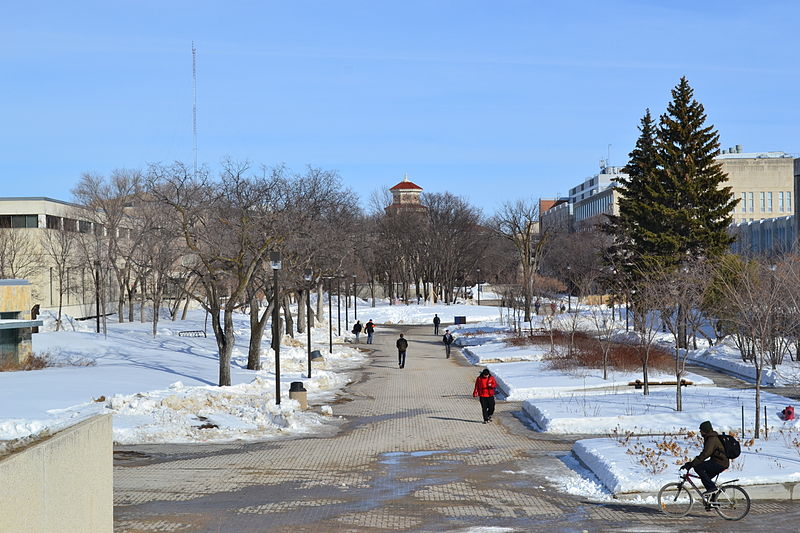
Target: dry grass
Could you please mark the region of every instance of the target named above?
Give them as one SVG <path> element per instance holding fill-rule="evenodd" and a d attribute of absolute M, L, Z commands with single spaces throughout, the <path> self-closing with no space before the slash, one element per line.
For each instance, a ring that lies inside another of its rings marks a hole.
<path fill-rule="evenodd" d="M 583 332 L 575 332 L 574 337 L 572 354 L 569 353 L 570 339 L 570 333 L 558 330 L 554 330 L 553 339 L 557 353 L 551 355 L 549 359 L 551 368 L 563 370 L 580 367 L 589 368 L 603 368 L 603 352 L 597 339 Z M 642 368 L 641 350 L 639 346 L 622 343 L 612 343 L 609 353 L 609 365 L 612 369 L 622 371 L 634 371 Z M 655 370 L 669 371 L 674 368 L 674 360 L 671 354 L 660 347 L 652 346 L 650 351 L 648 368 Z M 510 346 L 519 347 L 529 345 L 543 345 L 548 346 L 552 343 L 549 333 L 535 332 L 532 336 L 521 336 L 508 338 L 505 343 Z"/>
<path fill-rule="evenodd" d="M 37 370 L 52 366 L 53 366 L 48 357 L 44 354 L 43 356 L 34 354 L 30 356 L 27 360 L 22 363 L 7 361 L 0 362 L 0 372 L 22 371 Z"/>

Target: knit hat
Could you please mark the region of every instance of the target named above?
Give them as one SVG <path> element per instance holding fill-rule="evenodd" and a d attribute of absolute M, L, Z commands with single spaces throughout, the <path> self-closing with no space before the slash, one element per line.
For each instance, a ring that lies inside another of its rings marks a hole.
<path fill-rule="evenodd" d="M 713 431 L 713 429 L 712 425 L 710 421 L 705 421 L 701 423 L 699 427 L 700 431 L 701 431 L 705 433 L 709 433 Z"/>
<path fill-rule="evenodd" d="M 481 373 L 482 376 L 488 376 L 490 375 L 490 371 L 488 369 L 484 369 Z"/>

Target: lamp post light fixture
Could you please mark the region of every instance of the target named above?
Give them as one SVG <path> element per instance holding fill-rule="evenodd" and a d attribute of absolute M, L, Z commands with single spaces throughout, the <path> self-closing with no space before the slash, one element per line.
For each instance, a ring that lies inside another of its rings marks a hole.
<path fill-rule="evenodd" d="M 304 280 L 308 283 L 307 296 L 307 307 L 306 311 L 307 315 L 307 344 L 308 366 L 307 379 L 311 378 L 311 351 L 312 346 L 311 335 L 312 320 L 311 315 L 311 306 L 310 301 L 311 285 L 313 274 L 312 269 L 304 269 Z"/>
<path fill-rule="evenodd" d="M 275 355 L 275 361 L 276 405 L 280 405 L 281 401 L 280 384 L 280 334 L 279 311 L 279 304 L 278 300 L 279 296 L 278 271 L 282 268 L 281 255 L 279 251 L 270 252 L 270 264 L 273 271 L 273 296 L 275 303 L 273 307 L 272 320 L 272 345 Z"/>
<path fill-rule="evenodd" d="M 481 290 L 480 273 L 481 271 L 479 267 L 477 270 L 477 305 L 480 305 L 480 294 Z"/>

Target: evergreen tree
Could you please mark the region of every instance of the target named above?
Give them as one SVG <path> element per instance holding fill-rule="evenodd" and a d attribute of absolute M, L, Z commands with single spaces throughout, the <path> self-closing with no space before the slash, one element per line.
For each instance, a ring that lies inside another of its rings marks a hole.
<path fill-rule="evenodd" d="M 616 240 L 615 258 L 634 279 L 647 274 L 651 270 L 674 267 L 687 259 L 700 257 L 711 258 L 723 254 L 732 240 L 726 231 L 732 220 L 731 214 L 736 202 L 732 197 L 731 188 L 723 185 L 727 179 L 715 157 L 719 152 L 719 136 L 712 125 L 705 126 L 706 117 L 703 106 L 693 98 L 693 91 L 684 76 L 672 91 L 672 100 L 656 129 L 648 109 L 641 121 L 639 138 L 625 170 L 629 177 L 619 179 L 619 215 L 611 219 L 608 228 Z"/>
<path fill-rule="evenodd" d="M 719 135 L 712 125 L 705 126 L 706 118 L 703 105 L 693 98 L 693 90 L 684 76 L 672 91 L 673 101 L 667 106 L 667 112 L 661 116 L 657 134 L 657 151 L 660 180 L 667 195 L 663 200 L 667 208 L 665 212 L 670 231 L 662 240 L 665 247 L 663 251 L 668 263 L 676 264 L 688 258 L 701 257 L 712 258 L 723 254 L 733 240 L 726 231 L 732 220 L 732 211 L 736 204 L 731 188 L 723 185 L 727 178 L 715 158 L 719 153 Z"/>

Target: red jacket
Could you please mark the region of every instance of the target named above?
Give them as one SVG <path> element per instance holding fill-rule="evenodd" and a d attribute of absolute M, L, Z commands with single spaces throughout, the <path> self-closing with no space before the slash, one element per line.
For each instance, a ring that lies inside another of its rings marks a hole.
<path fill-rule="evenodd" d="M 490 375 L 486 377 L 479 375 L 476 381 L 473 396 L 488 397 L 494 396 L 497 385 L 494 377 Z"/>

